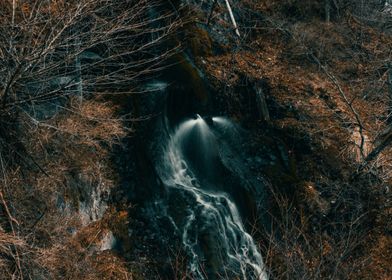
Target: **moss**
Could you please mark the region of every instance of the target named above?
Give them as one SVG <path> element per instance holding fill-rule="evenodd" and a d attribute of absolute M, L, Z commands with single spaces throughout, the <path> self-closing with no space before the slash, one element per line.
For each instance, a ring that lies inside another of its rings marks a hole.
<path fill-rule="evenodd" d="M 206 85 L 202 77 L 200 72 L 197 68 L 187 57 L 185 53 L 181 53 L 172 57 L 172 59 L 174 66 L 169 69 L 167 73 L 169 80 L 180 81 L 186 88 L 186 89 L 191 91 L 193 96 L 197 97 L 199 101 L 206 102 L 208 98 L 208 93 Z"/>
<path fill-rule="evenodd" d="M 173 66 L 168 69 L 165 74 L 166 78 L 170 85 L 168 89 L 168 96 L 166 104 L 167 113 L 169 120 L 175 122 L 196 113 L 203 113 L 207 108 L 209 96 L 208 88 L 199 70 L 190 60 L 185 53 L 180 53 L 171 58 Z"/>
<path fill-rule="evenodd" d="M 212 41 L 210 36 L 207 30 L 201 27 L 197 26 L 193 26 L 188 29 L 186 33 L 188 36 L 188 49 L 194 57 L 207 57 L 212 55 L 213 53 L 212 45 Z"/>

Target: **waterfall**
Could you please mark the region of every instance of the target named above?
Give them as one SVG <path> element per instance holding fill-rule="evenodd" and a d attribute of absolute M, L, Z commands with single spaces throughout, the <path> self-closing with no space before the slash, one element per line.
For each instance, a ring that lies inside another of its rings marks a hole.
<path fill-rule="evenodd" d="M 193 119 L 188 120 L 180 124 L 170 136 L 163 149 L 162 158 L 157 169 L 162 180 L 170 192 L 181 194 L 185 203 L 182 219 L 176 217 L 169 217 L 175 222 L 181 238 L 183 246 L 189 260 L 189 270 L 193 279 L 219 278 L 257 279 L 261 280 L 268 279 L 260 252 L 252 237 L 245 229 L 239 212 L 230 195 L 222 191 L 214 182 L 214 176 L 219 176 L 215 172 L 219 159 L 219 153 L 217 148 L 219 144 L 214 132 L 203 118 L 198 115 Z M 221 118 L 213 118 L 213 122 L 220 122 L 227 130 L 232 126 L 228 120 Z M 202 268 L 201 263 L 206 263 L 209 269 Z"/>

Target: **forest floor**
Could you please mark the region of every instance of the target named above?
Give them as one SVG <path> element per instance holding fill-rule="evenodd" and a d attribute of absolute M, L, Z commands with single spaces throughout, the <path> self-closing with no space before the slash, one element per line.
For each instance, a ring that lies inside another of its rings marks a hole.
<path fill-rule="evenodd" d="M 296 274 L 308 275 L 308 279 L 320 279 L 324 277 L 356 279 L 390 279 L 392 275 L 390 260 L 392 252 L 392 235 L 390 194 L 392 149 L 387 148 L 374 160 L 368 163 L 365 158 L 381 142 L 388 137 L 389 129 L 388 116 L 389 112 L 388 63 L 392 37 L 360 21 L 351 15 L 328 23 L 314 15 L 300 20 L 284 16 L 266 4 L 244 4 L 252 12 L 242 24 L 255 27 L 244 31 L 243 39 L 238 39 L 228 51 L 198 56 L 198 65 L 205 70 L 220 102 L 230 116 L 255 131 L 260 131 L 260 138 L 281 138 L 295 163 L 291 170 L 265 170 L 260 172 L 270 180 L 274 192 L 283 193 L 278 210 L 271 210 L 275 217 L 288 218 L 281 214 L 282 205 L 293 207 L 299 214 L 291 216 L 298 231 L 282 233 L 288 235 L 298 233 L 305 240 L 320 240 L 321 251 L 317 253 L 304 247 L 304 241 L 300 238 L 285 249 L 278 244 L 266 246 L 267 264 L 272 266 L 273 275 L 279 279 L 291 274 L 293 280 Z M 263 121 L 251 109 L 256 100 L 248 89 L 261 80 L 271 121 Z M 256 14 L 265 20 L 255 24 L 251 18 Z M 293 259 L 294 254 L 306 264 L 297 265 Z M 351 203 L 362 205 L 366 210 L 352 207 Z M 360 170 L 358 175 L 353 176 L 364 163 L 366 168 Z M 338 218 L 351 211 L 346 220 Z M 334 223 L 342 223 L 341 228 L 330 226 Z M 286 190 L 288 183 L 295 190 Z M 356 224 L 353 218 L 364 219 Z M 264 245 L 272 240 L 261 240 Z M 344 242 L 348 248 L 342 249 Z M 343 270 L 340 275 L 337 269 Z"/>

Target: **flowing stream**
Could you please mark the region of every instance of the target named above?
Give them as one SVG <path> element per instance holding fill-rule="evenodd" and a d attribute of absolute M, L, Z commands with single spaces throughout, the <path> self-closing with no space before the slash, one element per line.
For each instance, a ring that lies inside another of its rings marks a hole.
<path fill-rule="evenodd" d="M 220 161 L 218 148 L 219 140 L 214 131 L 214 126 L 225 126 L 225 129 L 230 129 L 230 122 L 221 118 L 210 119 L 208 123 L 198 115 L 194 118 L 183 122 L 171 133 L 163 150 L 162 159 L 158 164 L 158 172 L 164 184 L 168 187 L 168 191 L 178 198 L 172 207 L 181 208 L 176 214 L 167 214 L 177 230 L 181 238 L 184 250 L 189 261 L 188 269 L 193 279 L 256 279 L 261 280 L 268 279 L 260 252 L 252 237 L 245 229 L 238 209 L 232 198 L 219 183 L 219 169 Z"/>

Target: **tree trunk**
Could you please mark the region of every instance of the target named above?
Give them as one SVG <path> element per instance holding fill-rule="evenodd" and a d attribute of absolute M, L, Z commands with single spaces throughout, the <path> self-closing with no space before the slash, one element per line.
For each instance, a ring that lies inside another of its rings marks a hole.
<path fill-rule="evenodd" d="M 330 21 L 331 4 L 331 0 L 325 0 L 325 22 L 329 23 Z"/>
<path fill-rule="evenodd" d="M 390 125 L 392 125 L 392 63 L 389 63 L 388 66 L 388 85 L 389 101 L 387 122 Z"/>
<path fill-rule="evenodd" d="M 82 68 L 80 56 L 78 53 L 75 58 L 76 78 L 76 89 L 79 102 L 79 105 L 81 105 L 83 101 L 83 89 L 82 72 Z M 79 53 L 80 51 L 80 44 L 81 46 L 80 38 L 77 38 L 76 41 L 77 52 Z"/>
<path fill-rule="evenodd" d="M 236 34 L 240 37 L 240 33 L 238 27 L 233 13 L 230 5 L 229 0 L 225 0 L 228 11 L 234 28 Z"/>
<path fill-rule="evenodd" d="M 256 96 L 256 101 L 260 119 L 264 121 L 269 122 L 270 121 L 270 117 L 268 107 L 266 101 L 265 94 L 263 90 L 262 84 L 261 82 L 257 82 L 254 87 L 255 88 Z"/>
<path fill-rule="evenodd" d="M 16 0 L 13 0 L 12 5 L 12 17 L 11 22 L 12 20 L 12 25 L 14 28 L 15 23 L 15 19 L 16 5 L 16 3 L 17 5 Z"/>
<path fill-rule="evenodd" d="M 216 1 L 218 0 L 214 0 L 214 1 L 211 7 L 209 15 L 207 21 L 207 26 L 209 25 L 213 15 L 213 13 L 216 7 L 218 2 Z"/>

